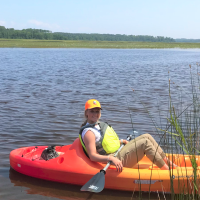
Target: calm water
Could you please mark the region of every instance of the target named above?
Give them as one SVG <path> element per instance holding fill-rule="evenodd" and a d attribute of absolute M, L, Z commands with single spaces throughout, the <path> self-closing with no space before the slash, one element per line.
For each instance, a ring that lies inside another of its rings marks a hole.
<path fill-rule="evenodd" d="M 185 107 L 190 101 L 190 70 L 189 65 L 192 65 L 192 73 L 196 73 L 196 63 L 200 63 L 200 50 L 181 50 L 177 49 L 153 50 L 138 49 L 130 50 L 100 49 L 9 49 L 0 49 L 0 118 L 1 122 L 0 131 L 0 199 L 72 199 L 70 200 L 79 199 L 130 199 L 132 193 L 106 190 L 99 194 L 79 193 L 80 186 L 75 186 L 39 180 L 19 174 L 10 169 L 9 164 L 9 154 L 11 150 L 24 146 L 60 144 L 71 144 L 78 136 L 79 128 L 84 119 L 84 103 L 91 98 L 97 98 L 101 103 L 103 108 L 102 115 L 102 120 L 110 123 L 114 128 L 121 138 L 125 138 L 127 134 L 132 132 L 132 126 L 141 132 L 149 132 L 159 141 L 161 136 L 156 133 L 151 119 L 142 105 L 143 102 L 149 111 L 155 122 L 161 127 L 165 126 L 166 122 L 168 103 L 168 80 L 170 75 L 171 82 L 175 83 L 172 88 L 173 100 L 175 101 L 179 99 L 180 90 L 182 92 Z M 177 89 L 177 86 L 182 86 L 183 90 Z M 131 88 L 135 89 L 134 93 Z"/>

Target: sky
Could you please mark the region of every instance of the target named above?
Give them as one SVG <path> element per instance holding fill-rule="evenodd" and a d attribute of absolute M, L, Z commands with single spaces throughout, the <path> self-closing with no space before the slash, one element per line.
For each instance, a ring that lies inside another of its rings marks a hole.
<path fill-rule="evenodd" d="M 36 0 L 32 1 L 26 0 L 0 0 L 0 26 L 4 26 L 7 28 L 13 28 L 19 30 L 29 28 L 42 29 L 49 30 L 53 32 L 84 33 L 117 34 L 134 35 L 142 35 L 161 36 L 175 38 L 200 39 L 200 0 L 137 0 L 57 0 Z"/>

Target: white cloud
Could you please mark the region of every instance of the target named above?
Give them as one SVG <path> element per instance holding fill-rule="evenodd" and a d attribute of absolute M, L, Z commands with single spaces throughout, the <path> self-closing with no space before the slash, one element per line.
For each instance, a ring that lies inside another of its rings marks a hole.
<path fill-rule="evenodd" d="M 44 29 L 44 28 L 49 30 L 52 31 L 59 29 L 61 27 L 59 25 L 55 24 L 43 23 L 45 22 L 34 20 L 29 20 L 28 23 L 34 25 L 39 28 Z"/>

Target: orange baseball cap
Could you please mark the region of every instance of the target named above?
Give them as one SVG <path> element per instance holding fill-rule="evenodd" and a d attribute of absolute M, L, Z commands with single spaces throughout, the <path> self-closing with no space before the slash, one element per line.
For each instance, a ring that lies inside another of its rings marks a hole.
<path fill-rule="evenodd" d="M 101 106 L 99 102 L 100 101 L 98 101 L 95 99 L 92 99 L 88 100 L 85 104 L 85 110 L 95 108 L 101 108 Z"/>

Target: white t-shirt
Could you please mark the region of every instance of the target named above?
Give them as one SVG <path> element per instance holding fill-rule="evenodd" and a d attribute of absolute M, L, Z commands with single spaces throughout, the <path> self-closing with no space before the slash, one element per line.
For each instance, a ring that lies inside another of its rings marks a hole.
<path fill-rule="evenodd" d="M 89 127 L 84 129 L 82 133 L 82 139 L 84 142 L 84 137 L 87 131 L 89 131 L 89 130 L 93 132 L 95 136 L 95 142 L 98 142 L 100 140 L 101 136 L 100 129 L 100 127 L 97 123 L 97 126 L 96 124 L 94 128 Z M 89 125 L 89 123 L 85 124 L 88 125 Z"/>

